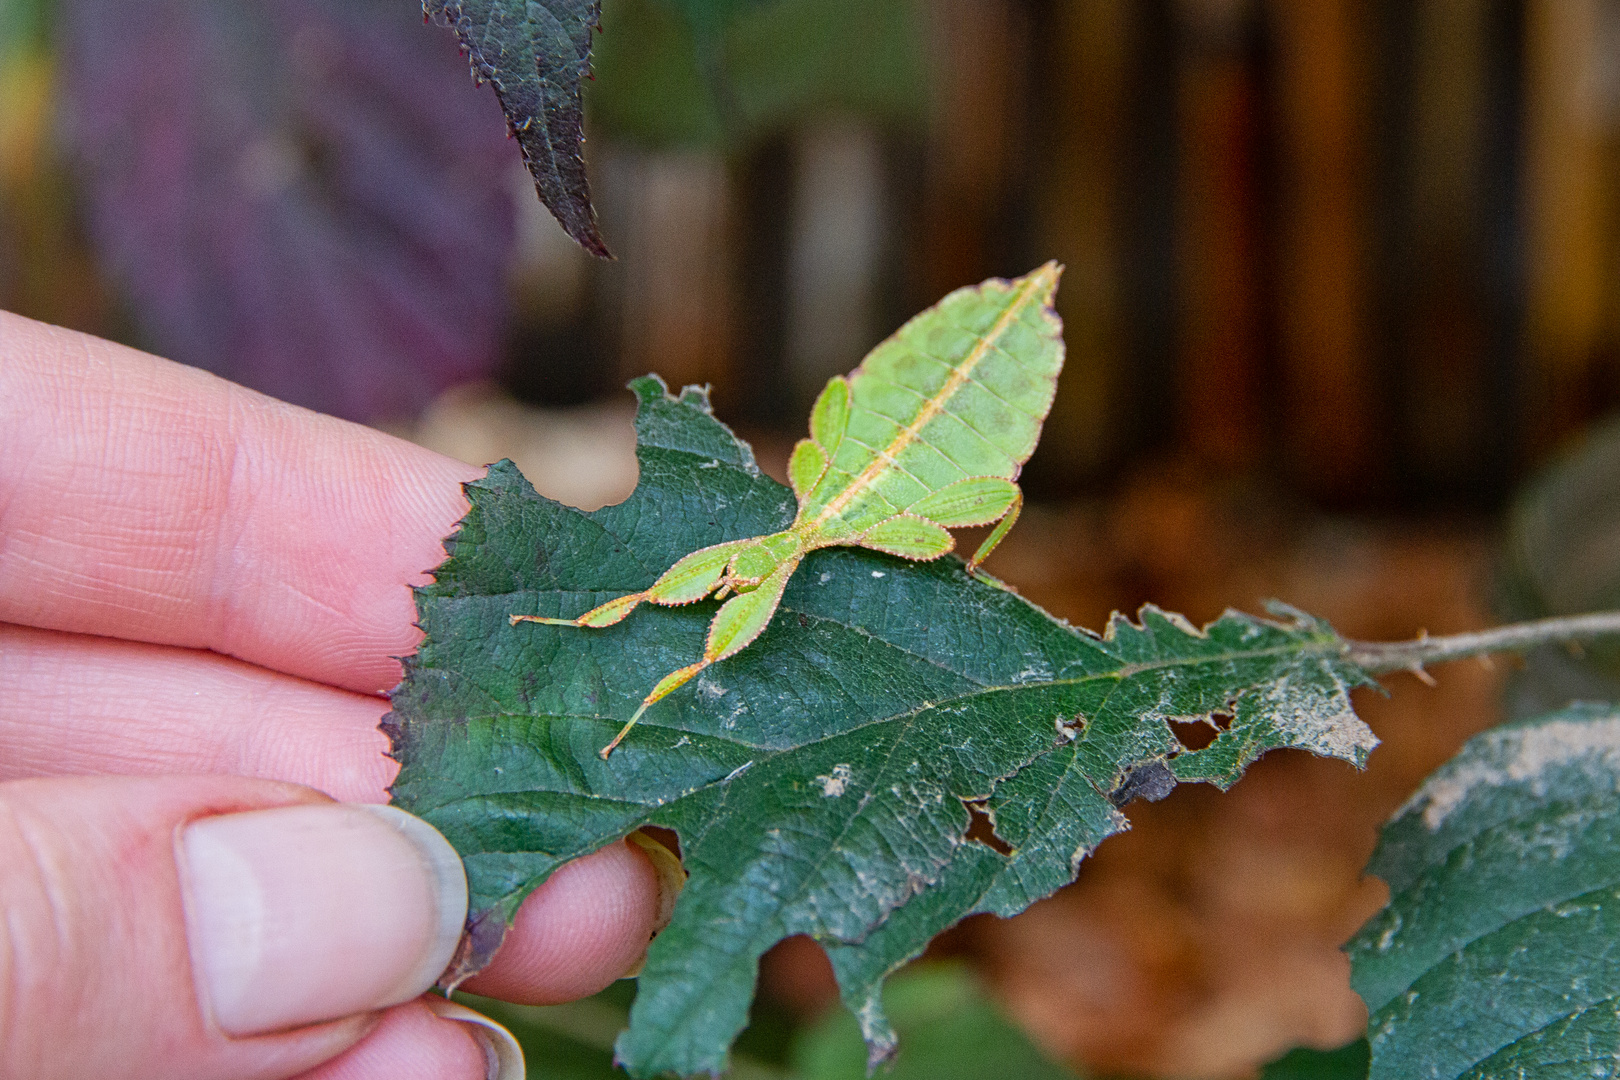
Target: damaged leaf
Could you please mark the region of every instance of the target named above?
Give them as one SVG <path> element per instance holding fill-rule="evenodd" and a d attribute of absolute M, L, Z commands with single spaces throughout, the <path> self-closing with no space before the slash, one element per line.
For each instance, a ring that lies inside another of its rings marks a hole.
<path fill-rule="evenodd" d="M 715 664 L 747 648 L 771 623 L 783 592 L 807 554 L 830 547 L 859 546 L 919 562 L 940 558 L 955 548 L 951 527 L 995 526 L 966 566 L 970 574 L 995 549 L 1020 516 L 1023 499 L 1015 480 L 1037 442 L 1064 359 L 1060 324 L 1050 306 L 1061 268 L 1052 261 L 1028 275 L 956 290 L 872 350 L 852 374 L 832 377 L 811 411 L 810 437 L 798 441 L 787 466 L 799 505 L 792 526 L 778 533 L 705 546 L 680 558 L 646 590 L 622 595 L 568 619 L 522 613 L 509 620 L 592 629 L 614 626 L 641 605 L 684 606 L 709 597 L 726 600 L 714 617 L 702 657 L 658 680 L 628 723 L 600 753 L 605 758 L 631 731 L 643 712 Z"/>
<path fill-rule="evenodd" d="M 652 377 L 637 380 L 640 485 L 626 502 L 587 513 L 539 497 L 508 461 L 466 487 L 472 508 L 446 546 L 450 556 L 416 598 L 426 638 L 396 692 L 386 725 L 401 765 L 394 800 L 437 826 L 465 857 L 473 903 L 459 975 L 487 964 L 518 904 L 559 865 L 649 824 L 675 831 L 690 878 L 669 927 L 653 942 L 618 1055 L 632 1076 L 719 1072 L 746 1018 L 760 955 L 781 938 L 805 932 L 824 944 L 875 1060 L 895 1046 L 879 997 L 884 980 L 949 925 L 976 911 L 1010 916 L 1073 879 L 1079 860 L 1127 823 L 1114 802 L 1132 782 L 1158 793 L 1172 780 L 1229 784 L 1264 750 L 1291 745 L 1360 764 L 1376 740 L 1352 712 L 1347 691 L 1367 680 L 1329 626 L 1293 611 L 1274 622 L 1231 612 L 1202 630 L 1150 606 L 1133 622 L 1116 617 L 1102 636 L 1072 628 L 1011 593 L 973 579 L 955 557 L 917 564 L 873 551 L 837 547 L 810 553 L 784 592 L 779 613 L 752 647 L 719 663 L 648 711 L 635 738 L 604 761 L 596 753 L 638 706 L 649 674 L 674 669 L 700 650 L 715 603 L 651 609 L 602 631 L 507 622 L 513 613 L 562 617 L 647 586 L 679 557 L 703 545 L 783 530 L 795 519 L 794 493 L 759 473 L 750 450 L 710 415 L 704 394 L 692 387 L 673 397 Z M 1171 723 L 1220 715 L 1231 720 L 1203 749 L 1185 749 Z M 970 803 L 988 813 L 1002 848 L 969 839 Z"/>
<path fill-rule="evenodd" d="M 1392 900 L 1351 942 L 1352 984 L 1369 1008 L 1370 1078 L 1506 1078 L 1611 1076 L 1620 1039 L 1620 808 L 1620 711 L 1611 705 L 1581 705 L 1483 732 L 1430 777 L 1385 829 L 1368 871 L 1387 880 Z"/>

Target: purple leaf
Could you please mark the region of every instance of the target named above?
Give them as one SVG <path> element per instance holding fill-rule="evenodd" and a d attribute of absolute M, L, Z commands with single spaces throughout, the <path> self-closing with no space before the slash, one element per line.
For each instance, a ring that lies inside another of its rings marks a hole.
<path fill-rule="evenodd" d="M 175 359 L 211 370 L 285 400 L 361 421 L 409 416 L 448 385 L 489 374 L 497 353 L 506 313 L 504 279 L 514 228 L 508 178 L 517 156 L 487 95 L 473 86 L 452 42 L 428 30 L 400 0 L 263 0 L 252 4 L 201 0 L 62 0 L 61 15 L 67 139 L 78 163 L 93 241 L 120 282 L 151 344 Z"/>

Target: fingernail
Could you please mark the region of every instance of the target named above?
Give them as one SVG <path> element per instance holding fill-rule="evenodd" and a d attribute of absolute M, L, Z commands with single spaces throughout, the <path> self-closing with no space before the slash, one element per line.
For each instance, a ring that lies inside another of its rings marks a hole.
<path fill-rule="evenodd" d="M 679 857 L 656 838 L 639 830 L 628 835 L 625 839 L 647 857 L 654 871 L 658 889 L 659 911 L 652 933 L 654 937 L 669 925 L 672 920 L 676 903 L 684 887 L 687 876 Z M 640 959 L 620 978 L 633 978 L 639 976 L 645 965 L 646 955 L 645 949 Z"/>
<path fill-rule="evenodd" d="M 431 994 L 423 1000 L 436 1016 L 466 1024 L 485 1052 L 487 1065 L 486 1080 L 525 1080 L 527 1073 L 522 1047 L 507 1028 L 486 1016 L 458 1003 Z"/>
<path fill-rule="evenodd" d="M 422 820 L 389 806 L 324 803 L 217 816 L 192 822 L 180 832 L 177 842 L 189 947 L 202 1004 L 223 1032 L 237 1036 L 273 1031 L 394 1005 L 416 997 L 430 987 L 449 962 L 461 932 L 467 909 L 467 885 L 459 857 L 439 832 Z"/>
<path fill-rule="evenodd" d="M 639 830 L 628 835 L 626 840 L 648 857 L 656 875 L 659 898 L 659 911 L 653 933 L 661 932 L 672 920 L 675 906 L 687 880 L 687 874 L 678 856 L 657 839 Z"/>

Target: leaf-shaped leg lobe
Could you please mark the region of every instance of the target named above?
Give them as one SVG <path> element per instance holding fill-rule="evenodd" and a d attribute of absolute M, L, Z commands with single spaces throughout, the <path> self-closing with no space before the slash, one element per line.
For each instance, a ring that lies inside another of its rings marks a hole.
<path fill-rule="evenodd" d="M 610 742 L 598 754 L 601 759 L 606 760 L 612 752 L 636 725 L 649 707 L 684 684 L 709 665 L 710 661 L 705 659 L 673 672 L 661 679 L 638 707 L 631 717 Z"/>
<path fill-rule="evenodd" d="M 533 622 L 542 624 L 588 628 L 603 628 L 613 625 L 627 617 L 639 604 L 648 598 L 646 592 L 628 594 L 594 608 L 575 619 L 569 619 L 524 615 L 511 615 L 508 622 L 514 626 L 521 622 Z"/>
<path fill-rule="evenodd" d="M 1019 499 L 1020 489 L 1013 481 L 997 477 L 970 477 L 947 485 L 925 496 L 907 508 L 907 513 L 925 518 L 948 528 L 988 524 L 1004 518 Z"/>
<path fill-rule="evenodd" d="M 701 549 L 681 558 L 666 571 L 645 594 L 650 602 L 666 606 L 678 606 L 698 601 L 714 592 L 731 560 L 751 543 L 752 539 L 722 543 Z"/>
<path fill-rule="evenodd" d="M 859 545 L 915 561 L 929 561 L 943 556 L 954 548 L 954 538 L 941 525 L 922 517 L 907 513 L 894 516 L 878 524 L 861 536 Z"/>
<path fill-rule="evenodd" d="M 756 639 L 764 630 L 777 610 L 786 585 L 799 564 L 800 558 L 794 557 L 782 562 L 752 590 L 733 597 L 723 605 L 711 624 L 703 660 L 709 663 L 734 655 Z"/>

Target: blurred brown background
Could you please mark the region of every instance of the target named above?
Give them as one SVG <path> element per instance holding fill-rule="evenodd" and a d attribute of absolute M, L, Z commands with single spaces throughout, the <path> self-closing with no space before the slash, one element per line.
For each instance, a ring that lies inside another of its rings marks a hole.
<path fill-rule="evenodd" d="M 1149 599 L 1201 621 L 1275 595 L 1366 639 L 1458 631 L 1490 623 L 1497 518 L 1515 483 L 1620 401 L 1620 0 L 777 0 L 712 5 L 714 24 L 687 21 L 692 4 L 606 0 L 586 146 L 604 233 L 619 260 L 600 264 L 574 249 L 534 199 L 512 149 L 498 181 L 511 196 L 503 329 L 486 351 L 483 381 L 451 388 L 422 412 L 361 417 L 476 463 L 512 455 L 543 492 L 588 507 L 619 499 L 635 484 L 627 379 L 653 369 L 673 384 L 711 382 L 717 409 L 779 474 L 816 391 L 902 320 L 952 288 L 1061 259 L 1068 362 L 1041 446 L 1024 476 L 1033 504 L 990 567 L 1054 613 L 1092 627 Z M 1132 806 L 1133 832 L 1104 846 L 1072 887 L 1014 921 L 973 920 L 936 946 L 973 959 L 1036 1041 L 1079 1068 L 1151 1076 L 1238 1077 L 1292 1045 L 1338 1046 L 1365 1021 L 1337 947 L 1382 901 L 1382 885 L 1359 876 L 1381 821 L 1468 735 L 1497 721 L 1502 671 L 1472 662 L 1440 670 L 1433 688 L 1403 676 L 1357 702 L 1384 742 L 1366 774 L 1287 752 L 1260 762 L 1230 795 L 1185 785 L 1160 804 Z M 60 105 L 73 74 L 66 1 L 0 0 L 0 307 L 175 354 L 109 249 L 87 208 L 84 154 Z M 799 940 L 772 953 L 763 974 L 767 1000 L 804 1016 L 829 1005 L 830 977 L 814 945 Z"/>

